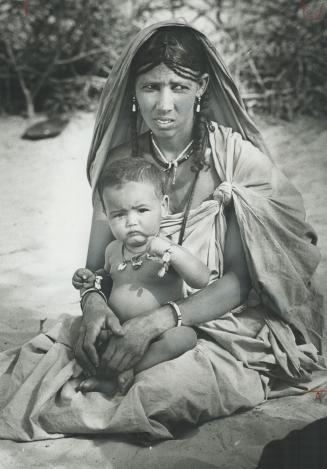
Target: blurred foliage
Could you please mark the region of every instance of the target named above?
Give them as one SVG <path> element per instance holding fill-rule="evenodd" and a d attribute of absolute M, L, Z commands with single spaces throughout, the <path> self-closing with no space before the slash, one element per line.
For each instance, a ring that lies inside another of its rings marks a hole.
<path fill-rule="evenodd" d="M 119 0 L 105 0 L 99 3 L 95 0 L 2 0 L 0 7 L 0 85 L 1 102 L 0 110 L 7 112 L 27 112 L 30 116 L 35 110 L 62 111 L 91 107 L 101 90 L 105 79 L 122 49 L 139 28 L 162 19 L 183 17 L 208 35 L 227 61 L 232 73 L 240 87 L 248 109 L 259 109 L 289 119 L 296 113 L 327 114 L 326 68 L 327 64 L 327 0 L 320 1 L 258 0 Z"/>
<path fill-rule="evenodd" d="M 0 7 L 0 70 L 1 104 L 2 109 L 8 112 L 18 112 L 24 107 L 33 114 L 33 107 L 37 110 L 47 109 L 65 111 L 76 108 L 85 108 L 91 104 L 92 95 L 102 88 L 104 79 L 108 74 L 126 41 L 136 30 L 115 6 L 114 0 L 101 2 L 94 0 L 51 0 L 47 2 L 40 0 L 2 0 Z"/>
<path fill-rule="evenodd" d="M 224 43 L 224 52 L 228 59 L 230 69 L 238 82 L 247 106 L 257 108 L 290 120 L 297 113 L 316 115 L 327 114 L 327 89 L 326 85 L 327 67 L 327 1 L 314 1 L 309 4 L 308 0 L 293 2 L 286 0 L 253 0 L 249 2 L 234 2 L 233 8 L 223 8 L 221 17 L 226 35 Z"/>

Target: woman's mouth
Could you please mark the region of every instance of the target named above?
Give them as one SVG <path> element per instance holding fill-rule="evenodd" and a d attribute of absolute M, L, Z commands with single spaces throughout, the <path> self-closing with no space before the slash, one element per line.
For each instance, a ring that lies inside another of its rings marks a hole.
<path fill-rule="evenodd" d="M 155 118 L 154 120 L 158 128 L 168 128 L 172 127 L 175 121 L 173 119 L 165 118 Z"/>

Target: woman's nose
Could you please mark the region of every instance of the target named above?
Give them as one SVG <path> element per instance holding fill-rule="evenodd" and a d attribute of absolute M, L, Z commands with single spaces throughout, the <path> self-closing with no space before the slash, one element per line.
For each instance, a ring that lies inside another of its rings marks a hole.
<path fill-rule="evenodd" d="M 158 98 L 157 105 L 157 110 L 164 112 L 168 112 L 172 110 L 173 110 L 174 105 L 173 100 L 173 96 L 172 91 L 168 88 L 162 88 L 160 91 Z"/>

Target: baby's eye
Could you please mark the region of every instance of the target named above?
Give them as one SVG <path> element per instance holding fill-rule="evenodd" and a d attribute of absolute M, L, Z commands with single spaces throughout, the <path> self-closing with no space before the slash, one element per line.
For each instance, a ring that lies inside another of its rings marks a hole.
<path fill-rule="evenodd" d="M 140 208 L 139 211 L 140 213 L 144 213 L 149 211 L 149 209 L 145 208 Z"/>

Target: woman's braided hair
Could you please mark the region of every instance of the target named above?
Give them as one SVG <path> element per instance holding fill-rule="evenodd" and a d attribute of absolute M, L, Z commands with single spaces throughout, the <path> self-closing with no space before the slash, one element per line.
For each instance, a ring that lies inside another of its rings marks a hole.
<path fill-rule="evenodd" d="M 180 77 L 196 81 L 207 71 L 207 63 L 204 51 L 200 42 L 190 30 L 178 27 L 164 27 L 155 33 L 149 40 L 144 43 L 135 56 L 132 63 L 131 76 L 134 80 L 139 75 L 147 72 L 159 65 L 164 64 Z M 195 112 L 195 118 L 193 130 L 193 149 L 194 147 L 193 166 L 194 171 L 201 170 L 205 164 L 205 150 L 207 146 L 208 135 L 207 124 L 208 120 L 207 115 L 207 92 L 202 95 L 200 112 Z M 135 157 L 139 156 L 139 148 L 137 134 L 137 112 L 133 112 L 131 107 L 131 136 L 132 156 Z"/>

